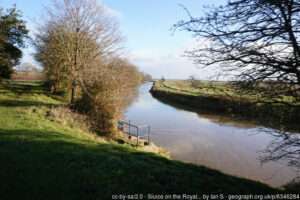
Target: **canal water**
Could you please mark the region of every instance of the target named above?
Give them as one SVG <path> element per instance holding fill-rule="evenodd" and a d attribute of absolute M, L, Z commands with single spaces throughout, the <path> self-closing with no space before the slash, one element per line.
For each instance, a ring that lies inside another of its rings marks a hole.
<path fill-rule="evenodd" d="M 153 97 L 149 91 L 153 83 L 146 83 L 140 87 L 138 99 L 126 110 L 125 118 L 135 124 L 146 125 L 151 125 L 151 140 L 156 144 L 164 148 L 169 151 L 172 158 L 186 162 L 198 164 L 219 170 L 225 173 L 260 181 L 276 187 L 285 184 L 300 174 L 293 168 L 288 166 L 287 161 L 273 161 L 262 164 L 261 158 L 265 156 L 266 148 L 277 138 L 271 134 L 274 130 L 256 126 L 247 122 L 235 121 L 229 118 L 215 114 L 199 114 L 179 109 L 161 102 Z"/>

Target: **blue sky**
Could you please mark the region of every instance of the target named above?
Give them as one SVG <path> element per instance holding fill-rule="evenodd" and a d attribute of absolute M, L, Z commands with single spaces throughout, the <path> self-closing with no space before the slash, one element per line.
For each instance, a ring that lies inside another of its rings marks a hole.
<path fill-rule="evenodd" d="M 206 79 L 213 73 L 209 71 L 199 69 L 189 60 L 182 56 L 185 50 L 193 46 L 193 41 L 190 33 L 176 31 L 174 35 L 170 29 L 173 24 L 182 19 L 186 19 L 187 16 L 185 12 L 178 4 L 183 4 L 190 10 L 193 15 L 198 16 L 203 14 L 203 5 L 212 4 L 218 5 L 225 2 L 225 0 L 101 0 L 112 12 L 118 19 L 120 23 L 120 27 L 125 39 L 123 46 L 126 48 L 126 52 L 131 61 L 137 65 L 141 70 L 146 72 L 157 78 L 163 77 L 170 78 L 186 78 L 191 75 L 195 75 L 200 78 Z M 43 20 L 44 7 L 51 3 L 51 0 L 0 0 L 0 7 L 9 7 L 14 4 L 21 10 L 25 19 L 28 23 L 29 28 L 34 28 L 35 21 Z M 24 62 L 33 61 L 32 55 L 33 49 L 29 47 L 25 51 Z"/>

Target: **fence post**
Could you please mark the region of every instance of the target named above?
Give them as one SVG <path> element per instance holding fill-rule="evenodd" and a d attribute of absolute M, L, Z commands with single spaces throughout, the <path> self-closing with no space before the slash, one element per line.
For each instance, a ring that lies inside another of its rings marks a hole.
<path fill-rule="evenodd" d="M 139 144 L 139 128 L 137 126 L 137 147 Z"/>
<path fill-rule="evenodd" d="M 102 123 L 102 129 L 105 130 L 105 125 L 104 118 L 104 114 L 102 112 L 101 115 L 102 121 L 101 119 Z"/>
<path fill-rule="evenodd" d="M 130 119 L 128 122 L 128 131 L 130 138 L 131 136 L 131 128 Z"/>
<path fill-rule="evenodd" d="M 148 143 L 150 146 L 150 131 L 151 127 L 149 125 L 148 127 Z"/>

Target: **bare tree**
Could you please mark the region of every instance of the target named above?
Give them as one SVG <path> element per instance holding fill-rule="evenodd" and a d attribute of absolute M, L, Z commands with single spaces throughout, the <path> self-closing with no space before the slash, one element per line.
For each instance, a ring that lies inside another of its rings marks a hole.
<path fill-rule="evenodd" d="M 84 71 L 84 76 L 90 78 L 83 80 L 84 92 L 80 102 L 83 106 L 80 107 L 88 106 L 84 109 L 94 122 L 94 126 L 97 130 L 101 130 L 110 133 L 115 132 L 117 123 L 116 122 L 122 115 L 124 110 L 132 101 L 136 94 L 137 87 L 142 81 L 143 76 L 136 68 L 136 67 L 126 60 L 116 57 L 114 57 L 100 69 L 99 67 Z"/>
<path fill-rule="evenodd" d="M 143 81 L 146 82 L 153 81 L 153 77 L 149 74 L 147 73 L 143 73 Z"/>
<path fill-rule="evenodd" d="M 188 56 L 195 60 L 196 63 L 202 66 L 208 66 L 221 67 L 224 73 L 229 73 L 236 76 L 238 80 L 247 81 L 251 83 L 267 80 L 274 80 L 294 85 L 296 89 L 299 89 L 300 81 L 300 48 L 299 44 L 300 36 L 300 0 L 231 0 L 226 5 L 217 7 L 207 7 L 206 14 L 202 17 L 195 17 L 185 8 L 189 16 L 188 20 L 179 21 L 174 27 L 178 29 L 190 32 L 199 40 L 205 40 L 207 45 L 201 43 L 191 50 L 187 52 Z"/>
<path fill-rule="evenodd" d="M 48 11 L 48 18 L 45 24 L 41 26 L 37 35 L 36 45 L 38 50 L 36 57 L 45 65 L 45 69 L 49 71 L 55 78 L 55 80 L 67 79 L 67 84 L 71 94 L 70 103 L 74 104 L 75 89 L 77 85 L 81 83 L 80 79 L 83 79 L 81 71 L 88 69 L 95 60 L 99 61 L 99 57 L 103 60 L 107 59 L 119 49 L 121 38 L 118 29 L 118 23 L 110 16 L 109 16 L 104 6 L 98 4 L 96 0 L 65 0 L 63 1 L 56 1 Z M 58 73 L 53 73 L 54 70 Z"/>
<path fill-rule="evenodd" d="M 95 130 L 103 132 L 114 133 L 116 125 L 116 120 L 120 118 L 123 110 L 132 98 L 132 95 L 141 81 L 141 75 L 135 66 L 119 55 L 121 37 L 120 36 L 117 23 L 107 13 L 104 6 L 98 5 L 96 0 L 65 0 L 61 3 L 55 3 L 48 13 L 49 17 L 45 25 L 41 26 L 36 42 L 37 52 L 36 57 L 44 66 L 49 79 L 53 82 L 54 90 L 58 87 L 66 88 L 71 95 L 70 102 L 72 107 L 88 115 Z"/>

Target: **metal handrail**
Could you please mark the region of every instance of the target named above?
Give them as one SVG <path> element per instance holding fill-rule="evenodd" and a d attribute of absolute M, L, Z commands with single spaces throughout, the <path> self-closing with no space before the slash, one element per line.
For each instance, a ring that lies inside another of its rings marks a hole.
<path fill-rule="evenodd" d="M 130 120 L 129 121 L 121 120 L 119 121 L 118 122 L 118 129 L 125 133 L 126 133 L 130 136 L 135 136 L 137 139 L 137 146 L 139 143 L 139 138 L 147 138 L 147 141 L 149 145 L 150 143 L 150 135 L 151 127 L 148 125 L 138 125 L 132 124 Z M 139 130 L 142 128 L 147 128 L 147 132 L 146 136 L 140 135 L 141 131 Z M 132 129 L 134 129 L 136 130 L 136 134 L 134 134 L 132 133 Z M 127 133 L 124 126 L 126 126 L 128 127 L 128 131 Z"/>

